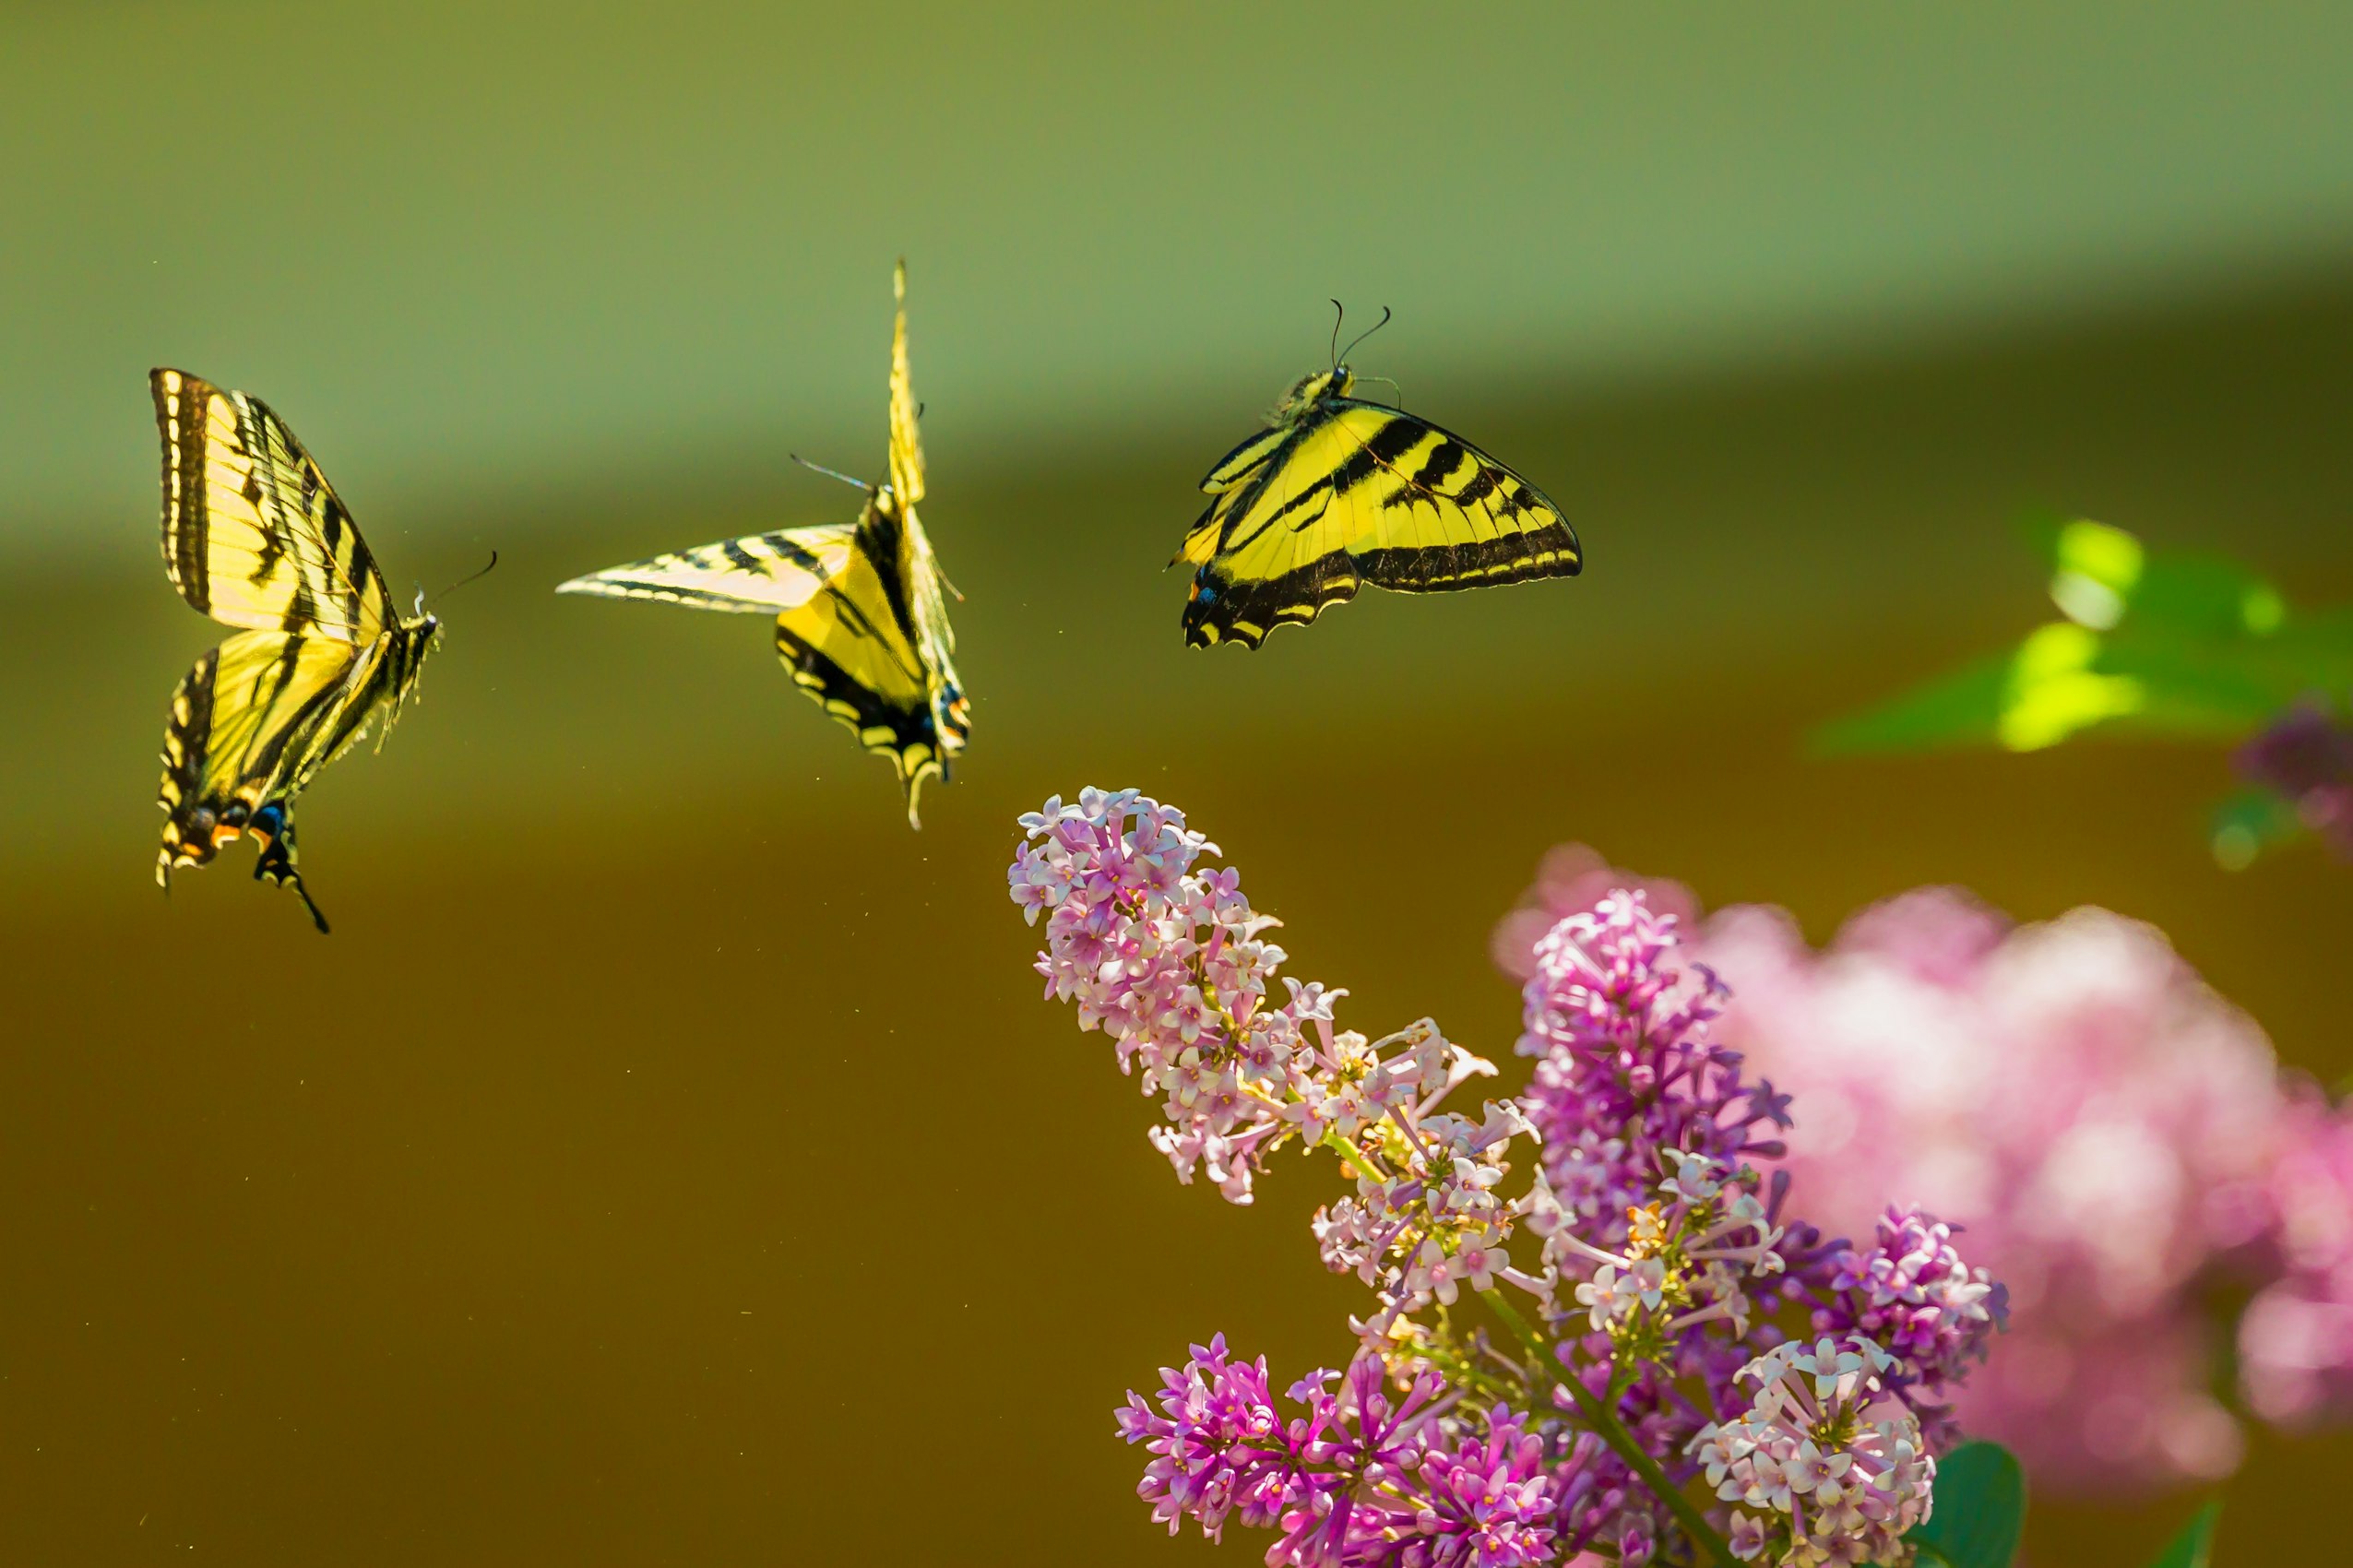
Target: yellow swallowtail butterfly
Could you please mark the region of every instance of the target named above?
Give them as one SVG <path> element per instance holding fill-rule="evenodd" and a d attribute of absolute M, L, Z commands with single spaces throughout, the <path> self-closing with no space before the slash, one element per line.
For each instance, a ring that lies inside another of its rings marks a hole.
<path fill-rule="evenodd" d="M 969 736 L 969 706 L 953 665 L 954 636 L 945 612 L 944 577 L 915 508 L 925 493 L 924 468 L 909 368 L 903 260 L 894 275 L 897 303 L 889 387 L 889 480 L 882 485 L 857 483 L 867 498 L 855 523 L 778 530 L 727 540 L 589 574 L 560 585 L 557 592 L 659 600 L 719 612 L 774 614 L 776 648 L 797 685 L 855 733 L 864 748 L 888 757 L 906 790 L 909 823 L 918 826 L 918 793 L 925 778 L 943 776 Z"/>
<path fill-rule="evenodd" d="M 432 615 L 397 616 L 383 576 L 343 505 L 291 431 L 260 400 L 166 367 L 149 374 L 162 445 L 162 552 L 170 579 L 188 604 L 241 631 L 200 657 L 173 695 L 164 742 L 160 803 L 167 814 L 156 876 L 167 889 L 172 868 L 210 861 L 220 847 L 247 833 L 261 846 L 255 876 L 296 890 L 322 933 L 329 928 L 297 872 L 292 804 L 318 771 L 364 733 L 381 711 L 387 730 L 414 686 L 439 624 Z"/>
<path fill-rule="evenodd" d="M 1288 391 L 1265 429 L 1243 441 L 1213 467 L 1199 487 L 1213 497 L 1173 559 L 1197 567 L 1182 619 L 1187 641 L 1197 647 L 1231 640 L 1255 648 L 1276 625 L 1309 624 L 1331 605 L 1354 598 L 1361 582 L 1400 591 L 1444 591 L 1578 574 L 1580 545 L 1557 506 L 1527 481 L 1456 434 L 1397 409 L 1351 398 L 1356 377 L 1337 351 L 1332 371 L 1307 375 Z"/>

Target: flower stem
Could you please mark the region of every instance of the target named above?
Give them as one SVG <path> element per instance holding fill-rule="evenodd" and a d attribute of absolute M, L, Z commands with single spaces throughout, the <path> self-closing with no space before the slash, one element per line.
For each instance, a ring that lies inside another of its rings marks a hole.
<path fill-rule="evenodd" d="M 1384 1179 L 1384 1173 L 1359 1146 L 1334 1129 L 1326 1129 L 1318 1145 L 1329 1148 L 1342 1160 L 1345 1172 L 1351 1177 L 1361 1177 L 1378 1182 Z"/>
<path fill-rule="evenodd" d="M 1731 1554 L 1729 1545 L 1670 1479 L 1657 1461 L 1641 1448 L 1610 1408 L 1598 1399 L 1574 1374 L 1558 1377 L 1559 1385 L 1566 1389 L 1588 1425 L 1667 1507 L 1696 1546 L 1722 1568 L 1743 1568 Z M 1559 1364 L 1550 1347 L 1496 1288 L 1480 1292 L 1497 1314 L 1545 1368 Z"/>

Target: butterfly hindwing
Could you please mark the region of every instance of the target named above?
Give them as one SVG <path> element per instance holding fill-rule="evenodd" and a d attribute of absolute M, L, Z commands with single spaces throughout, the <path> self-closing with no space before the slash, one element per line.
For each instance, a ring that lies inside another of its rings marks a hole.
<path fill-rule="evenodd" d="M 1575 535 L 1551 499 L 1511 470 L 1449 431 L 1396 410 L 1344 398 L 1320 398 L 1292 422 L 1252 436 L 1221 460 L 1202 483 L 1213 498 L 1178 556 L 1198 567 L 1183 619 L 1188 642 L 1199 647 L 1231 639 L 1255 647 L 1277 624 L 1311 623 L 1326 607 L 1354 597 L 1361 582 L 1402 591 L 1442 591 L 1575 574 L 1582 564 Z"/>
<path fill-rule="evenodd" d="M 287 815 L 294 794 L 315 768 L 313 757 L 326 748 L 349 709 L 355 671 L 370 655 L 345 644 L 288 633 L 256 630 L 238 634 L 199 658 L 173 695 L 165 738 L 160 802 L 167 814 L 157 873 L 160 884 L 176 866 L 208 863 L 220 847 L 250 831 L 264 843 L 266 859 L 283 871 L 271 880 L 292 883 L 310 903 L 295 873 Z"/>
<path fill-rule="evenodd" d="M 289 427 L 258 400 L 172 368 L 153 370 L 150 380 L 162 446 L 162 550 L 171 580 L 191 605 L 231 626 L 303 633 L 344 643 L 367 643 L 382 633 L 391 616 L 385 579 L 339 498 Z"/>
<path fill-rule="evenodd" d="M 775 632 L 778 655 L 803 690 L 854 733 L 864 749 L 887 756 L 908 793 L 910 822 L 915 821 L 921 784 L 944 773 L 946 761 L 962 749 L 969 731 L 969 707 L 944 649 L 927 647 L 914 601 L 914 588 L 900 568 L 904 529 L 886 492 L 870 502 L 842 571 L 828 582 L 826 592 L 779 616 Z"/>

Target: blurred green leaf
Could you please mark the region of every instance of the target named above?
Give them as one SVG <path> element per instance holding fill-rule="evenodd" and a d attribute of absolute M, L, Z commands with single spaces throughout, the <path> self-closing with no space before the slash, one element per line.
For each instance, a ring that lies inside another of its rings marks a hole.
<path fill-rule="evenodd" d="M 2286 621 L 2286 605 L 2276 588 L 2249 569 L 2224 557 L 2189 554 L 2168 554 L 2153 557 L 2131 601 L 2130 613 L 2139 620 L 2216 637 L 2263 637 L 2275 634 Z"/>
<path fill-rule="evenodd" d="M 2184 1529 L 2156 1560 L 2150 1568 L 2207 1568 L 2212 1544 L 2221 1504 L 2216 1501 L 2206 1503 Z"/>
<path fill-rule="evenodd" d="M 1939 1462 L 1930 1518 L 1908 1533 L 1907 1539 L 1955 1568 L 2009 1568 L 2023 1529 L 2026 1500 L 2025 1478 L 2017 1460 L 2004 1448 L 1992 1443 L 1974 1442 L 1961 1445 Z"/>
<path fill-rule="evenodd" d="M 2274 659 L 2303 675 L 2305 690 L 2323 690 L 2339 696 L 2353 689 L 2353 605 L 2323 612 L 2296 613 L 2265 646 Z"/>
<path fill-rule="evenodd" d="M 1832 722 L 1816 733 L 1816 748 L 1830 754 L 1905 751 L 1991 744 L 2015 751 L 2041 750 L 2086 731 L 2232 742 L 2243 738 L 2302 695 L 2353 691 L 2353 608 L 2292 617 L 2276 588 L 2245 566 L 2219 556 L 2149 552 L 2130 532 L 2086 519 L 2047 517 L 2030 520 L 2026 529 L 2052 564 L 2050 596 L 2068 618 L 2035 629 L 2008 656 L 1972 664 L 1873 709 Z"/>
<path fill-rule="evenodd" d="M 1828 724 L 1814 738 L 1818 749 L 1834 754 L 1913 751 L 1958 746 L 1995 745 L 2019 752 L 2043 749 L 2096 726 L 2123 732 L 2220 740 L 2240 739 L 2294 698 L 2300 688 L 2264 665 L 2251 667 L 2162 633 L 2134 633 L 2130 627 L 2104 636 L 2072 622 L 2054 622 L 2033 631 L 2008 655 L 1975 663 L 1882 706 Z"/>
<path fill-rule="evenodd" d="M 2007 655 L 1980 661 L 1954 674 L 1937 679 L 1891 702 L 1821 727 L 1813 739 L 1816 749 L 1832 754 L 1910 751 L 1995 743 L 2011 661 Z"/>
<path fill-rule="evenodd" d="M 2223 643 L 2185 636 L 2169 630 L 2130 624 L 2103 638 L 2086 668 L 2101 675 L 2132 680 L 2139 690 L 2139 702 L 2131 711 L 2152 731 L 2236 740 L 2267 721 L 2309 687 L 2296 671 L 2285 669 L 2264 649 L 2243 642 Z"/>

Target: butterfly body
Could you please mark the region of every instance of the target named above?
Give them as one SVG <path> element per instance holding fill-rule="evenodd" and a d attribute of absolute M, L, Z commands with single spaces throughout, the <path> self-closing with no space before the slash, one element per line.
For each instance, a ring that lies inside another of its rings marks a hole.
<path fill-rule="evenodd" d="M 705 610 L 776 615 L 774 636 L 778 657 L 801 689 L 857 736 L 862 746 L 890 760 L 907 795 L 909 822 L 916 824 L 921 784 L 945 772 L 970 735 L 970 707 L 953 663 L 955 638 L 945 610 L 945 580 L 916 509 L 924 493 L 924 470 L 907 358 L 903 263 L 895 279 L 900 304 L 894 331 L 888 482 L 860 485 L 866 497 L 856 522 L 746 535 L 592 573 L 561 585 L 558 592 L 665 601 Z"/>
<path fill-rule="evenodd" d="M 200 658 L 174 692 L 165 736 L 160 802 L 166 814 L 156 875 L 166 888 L 173 868 L 208 862 L 222 846 L 250 833 L 260 846 L 255 876 L 296 890 L 323 932 L 327 925 L 296 870 L 292 810 L 296 798 L 325 766 L 362 737 L 380 717 L 387 730 L 413 689 L 440 627 L 435 616 L 395 614 L 383 576 L 339 500 L 290 429 L 258 400 L 167 368 L 150 374 L 163 450 L 162 551 L 170 580 L 190 604 L 239 631 Z"/>
<path fill-rule="evenodd" d="M 1353 372 L 1343 364 L 1301 378 L 1284 397 L 1267 423 L 1214 465 L 1199 487 L 1212 497 L 1175 558 L 1196 568 L 1182 621 L 1189 645 L 1234 641 L 1255 648 L 1277 625 L 1309 624 L 1332 605 L 1353 598 L 1363 582 L 1400 591 L 1444 591 L 1577 574 L 1583 561 L 1575 535 L 1555 505 L 1531 484 L 1457 435 L 1400 410 L 1355 398 Z"/>

